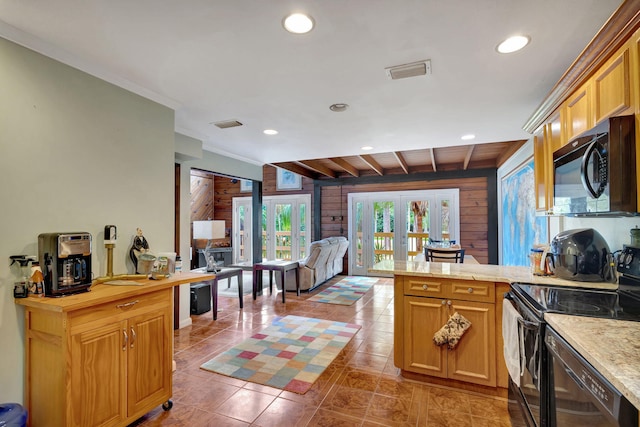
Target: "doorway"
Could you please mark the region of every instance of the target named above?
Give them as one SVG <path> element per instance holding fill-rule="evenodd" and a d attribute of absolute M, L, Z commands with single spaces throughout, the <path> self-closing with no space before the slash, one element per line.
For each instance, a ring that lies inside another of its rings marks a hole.
<path fill-rule="evenodd" d="M 366 276 L 371 274 L 367 271 L 375 264 L 383 260 L 396 261 L 411 261 L 422 252 L 429 238 L 439 240 L 459 240 L 459 189 L 445 189 L 443 190 L 427 190 L 392 192 L 354 193 L 348 195 L 350 256 L 349 261 L 349 274 Z"/>
<path fill-rule="evenodd" d="M 307 194 L 300 195 L 278 196 L 264 196 L 262 207 L 262 260 L 296 260 L 306 257 L 308 252 L 309 242 L 311 195 Z M 238 197 L 233 199 L 233 229 L 234 241 L 242 243 L 238 247 L 234 246 L 234 263 L 252 263 L 252 240 L 251 236 L 252 212 L 252 200 L 248 197 Z"/>

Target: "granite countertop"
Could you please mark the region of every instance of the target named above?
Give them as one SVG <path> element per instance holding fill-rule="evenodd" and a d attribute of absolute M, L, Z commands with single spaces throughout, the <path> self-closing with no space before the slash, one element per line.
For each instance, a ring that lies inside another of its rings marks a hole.
<path fill-rule="evenodd" d="M 574 287 L 585 287 L 597 289 L 617 289 L 617 283 L 599 282 L 580 282 L 561 279 L 550 276 L 537 276 L 532 274 L 529 267 L 515 266 L 507 266 L 480 264 L 464 264 L 431 262 L 419 261 L 420 262 L 384 260 L 374 265 L 369 271 L 374 273 L 399 275 L 452 278 L 466 280 L 476 280 L 511 283 L 521 282 L 535 284 Z"/>
<path fill-rule="evenodd" d="M 544 317 L 548 324 L 557 332 L 598 371 L 626 397 L 636 408 L 640 409 L 640 346 L 640 322 L 596 318 L 548 313 Z"/>

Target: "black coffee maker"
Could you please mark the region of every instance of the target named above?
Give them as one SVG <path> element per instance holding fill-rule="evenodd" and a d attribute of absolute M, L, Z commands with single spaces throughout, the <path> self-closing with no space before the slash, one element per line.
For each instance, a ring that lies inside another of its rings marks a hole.
<path fill-rule="evenodd" d="M 38 254 L 40 263 L 44 276 L 44 288 L 45 296 L 61 296 L 81 292 L 88 291 L 92 281 L 91 260 L 92 237 L 90 233 L 84 232 L 72 232 L 68 233 L 43 233 L 38 236 Z"/>

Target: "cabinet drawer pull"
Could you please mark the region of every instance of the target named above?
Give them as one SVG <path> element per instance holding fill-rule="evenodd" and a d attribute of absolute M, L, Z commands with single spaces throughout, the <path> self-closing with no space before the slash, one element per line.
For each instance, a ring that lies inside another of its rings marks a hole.
<path fill-rule="evenodd" d="M 451 306 L 452 305 L 452 301 L 450 300 L 448 300 L 447 303 L 448 306 Z"/>
<path fill-rule="evenodd" d="M 123 329 L 124 342 L 123 343 L 122 350 L 125 351 L 126 351 L 127 346 L 128 342 L 128 336 L 126 330 L 127 329 Z"/>
<path fill-rule="evenodd" d="M 471 288 L 468 288 L 468 293 L 473 293 L 474 289 L 473 291 L 473 288 L 469 287 Z"/>
<path fill-rule="evenodd" d="M 446 301 L 444 300 L 442 300 L 441 304 L 444 305 L 446 304 Z"/>
<path fill-rule="evenodd" d="M 116 308 L 123 308 L 132 306 L 138 303 L 139 301 L 140 300 L 135 300 L 133 301 L 121 304 L 116 305 Z"/>
<path fill-rule="evenodd" d="M 130 347 L 133 348 L 134 346 L 134 342 L 136 341 L 136 337 L 137 337 L 136 333 L 133 327 L 130 328 L 131 334 L 131 340 Z"/>
<path fill-rule="evenodd" d="M 426 291 L 427 289 L 428 291 L 428 285 L 424 284 L 422 285 L 422 289 Z"/>

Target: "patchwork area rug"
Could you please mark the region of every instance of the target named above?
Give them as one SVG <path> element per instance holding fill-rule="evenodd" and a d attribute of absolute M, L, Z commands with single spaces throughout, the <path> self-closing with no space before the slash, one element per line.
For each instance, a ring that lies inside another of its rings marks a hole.
<path fill-rule="evenodd" d="M 308 301 L 343 305 L 351 305 L 360 298 L 377 282 L 377 278 L 350 276 L 347 277 L 319 293 L 308 299 Z"/>
<path fill-rule="evenodd" d="M 359 325 L 320 319 L 289 315 L 275 320 L 273 324 L 245 341 L 202 365 L 202 369 L 211 371 L 228 376 L 301 394 L 305 394 L 321 374 L 360 329 Z"/>

